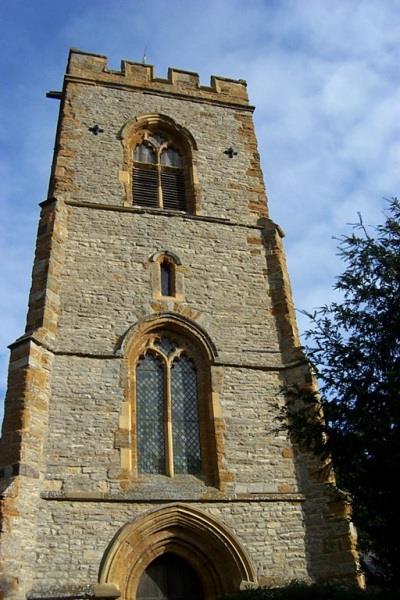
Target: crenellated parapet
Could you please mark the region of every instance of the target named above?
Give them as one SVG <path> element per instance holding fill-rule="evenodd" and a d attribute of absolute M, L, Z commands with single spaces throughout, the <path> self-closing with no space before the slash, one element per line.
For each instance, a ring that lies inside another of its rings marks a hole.
<path fill-rule="evenodd" d="M 71 49 L 68 62 L 67 79 L 80 79 L 102 84 L 140 89 L 180 96 L 188 96 L 208 101 L 248 106 L 247 83 L 243 80 L 234 80 L 216 76 L 211 77 L 209 86 L 200 84 L 199 75 L 196 73 L 172 68 L 168 69 L 168 79 L 157 77 L 153 66 L 124 60 L 121 63 L 121 71 L 116 71 L 108 68 L 108 60 L 106 56 L 84 52 L 76 49 Z"/>

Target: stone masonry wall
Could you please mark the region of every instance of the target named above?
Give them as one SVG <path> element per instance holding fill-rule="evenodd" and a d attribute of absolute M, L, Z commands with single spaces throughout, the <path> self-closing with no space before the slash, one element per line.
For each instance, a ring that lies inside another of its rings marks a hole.
<path fill-rule="evenodd" d="M 124 392 L 120 377 L 121 361 L 109 359 L 65 356 L 56 358 L 52 378 L 53 397 L 49 411 L 50 425 L 46 450 L 47 466 L 45 487 L 48 491 L 121 493 L 119 481 L 120 461 L 119 451 L 114 444 L 114 434 L 117 429 Z M 278 432 L 278 423 L 275 419 L 284 401 L 281 391 L 282 381 L 277 373 L 260 370 L 227 367 L 224 371 L 224 379 L 220 393 L 220 402 L 225 425 L 225 466 L 233 478 L 226 491 L 234 494 L 249 493 L 300 493 L 292 453 L 285 432 Z M 174 477 L 180 484 L 172 488 L 166 477 L 159 477 L 159 486 L 154 485 L 153 490 L 167 498 L 180 499 L 183 492 L 190 497 L 203 497 L 207 490 L 202 482 L 191 476 Z M 130 491 L 135 494 L 140 494 L 149 479 L 156 480 L 155 476 L 149 477 L 143 476 Z"/>
<path fill-rule="evenodd" d="M 167 80 L 156 78 L 152 67 L 124 62 L 120 73 L 108 70 L 105 57 L 72 51 L 64 86 L 48 202 L 43 207 L 25 340 L 39 345 L 41 353 L 49 358 L 42 386 L 47 395 L 36 413 L 23 400 L 28 383 L 21 379 L 6 406 L 6 437 L 13 442 L 13 462 L 35 455 L 34 485 L 25 485 L 25 506 L 9 500 L 18 484 L 13 478 L 19 470 L 5 463 L 2 475 L 7 477 L 1 505 L 14 511 L 3 519 L 8 528 L 4 540 L 13 589 L 2 594 L 6 599 L 21 600 L 29 593 L 31 598 L 87 597 L 83 590 L 98 581 L 103 555 L 120 528 L 152 509 L 176 502 L 196 506 L 228 527 L 251 558 L 258 583 L 279 584 L 293 579 L 322 578 L 335 575 L 355 579 L 356 553 L 348 517 L 331 477 L 316 460 L 292 445 L 277 421 L 285 402 L 284 387 L 288 384 L 310 385 L 310 372 L 300 348 L 279 229 L 267 216 L 265 192 L 245 82 L 212 77 L 211 86 L 201 86 L 195 74 L 170 69 Z M 191 475 L 128 477 L 117 435 L 135 427 L 126 415 L 126 343 L 149 317 L 158 318 L 166 314 L 185 319 L 205 335 L 214 353 L 205 372 L 211 383 L 203 402 L 209 402 L 218 444 L 218 459 L 222 476 L 219 482 Z M 122 129 L 129 122 L 145 114 L 162 114 L 188 130 L 195 140 L 193 158 L 200 194 L 200 209 L 193 215 L 127 205 L 124 187 Z M 154 287 L 154 254 L 165 250 L 178 257 L 182 288 L 178 299 L 158 300 Z M 35 448 L 22 425 L 11 428 L 16 407 L 21 423 L 41 430 Z M 17 566 L 28 527 L 33 528 L 23 568 Z M 44 393 L 41 387 L 37 396 L 29 399 L 33 408 Z M 224 151 L 231 147 L 238 153 L 231 157 Z M 103 131 L 95 135 L 92 129 L 96 123 Z"/>
<path fill-rule="evenodd" d="M 62 277 L 63 292 L 57 347 L 60 351 L 74 351 L 78 346 L 81 352 L 112 352 L 129 326 L 146 313 L 152 312 L 152 278 L 150 257 L 157 251 L 166 250 L 174 253 L 180 258 L 184 271 L 184 305 L 200 313 L 203 323 L 216 346 L 219 356 L 228 362 L 262 364 L 269 362 L 276 363 L 279 350 L 275 319 L 272 313 L 261 229 L 197 220 L 183 217 L 70 207 L 65 265 Z"/>
<path fill-rule="evenodd" d="M 112 89 L 82 84 L 74 81 L 67 86 L 64 109 L 63 126 L 59 142 L 59 151 L 55 169 L 54 195 L 68 193 L 68 199 L 118 206 L 122 206 L 123 186 L 118 176 L 123 165 L 122 156 L 121 130 L 133 117 L 151 113 L 162 114 L 172 117 L 176 123 L 190 131 L 198 147 L 194 157 L 201 189 L 201 214 L 254 225 L 259 217 L 266 214 L 265 200 L 260 204 L 259 193 L 264 191 L 260 169 L 253 168 L 255 160 L 259 166 L 257 147 L 252 126 L 251 111 L 237 110 L 224 107 L 171 97 L 167 98 L 131 90 Z M 96 136 L 88 130 L 97 123 L 105 130 Z M 238 154 L 231 158 L 223 152 L 232 146 Z"/>
<path fill-rule="evenodd" d="M 39 596 L 41 590 L 92 584 L 97 581 L 100 562 L 110 542 L 121 527 L 144 513 L 163 505 L 155 503 L 119 503 L 50 501 L 42 501 L 43 507 L 38 534 L 38 559 L 35 572 L 34 592 Z M 302 514 L 300 504 L 254 502 L 201 503 L 200 508 L 230 526 L 254 560 L 260 580 L 270 583 L 281 583 L 291 577 L 301 579 L 307 578 Z"/>

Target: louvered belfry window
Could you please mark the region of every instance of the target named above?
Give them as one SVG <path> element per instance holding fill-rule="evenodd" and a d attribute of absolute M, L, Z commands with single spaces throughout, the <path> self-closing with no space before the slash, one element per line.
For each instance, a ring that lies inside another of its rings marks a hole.
<path fill-rule="evenodd" d="M 133 205 L 184 211 L 186 210 L 185 186 L 185 173 L 183 159 L 178 149 L 161 133 L 144 132 L 142 141 L 135 146 L 133 157 L 133 174 L 132 181 Z"/>
<path fill-rule="evenodd" d="M 138 469 L 140 473 L 173 475 L 186 473 L 196 474 L 201 472 L 200 434 L 198 408 L 198 379 L 195 364 L 182 346 L 168 337 L 163 336 L 153 339 L 143 355 L 139 358 L 136 368 L 136 405 Z"/>

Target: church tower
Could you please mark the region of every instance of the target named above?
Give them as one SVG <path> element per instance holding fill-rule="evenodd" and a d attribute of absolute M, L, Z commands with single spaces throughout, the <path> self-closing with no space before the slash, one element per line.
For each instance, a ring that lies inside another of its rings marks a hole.
<path fill-rule="evenodd" d="M 62 92 L 50 92 L 61 104 L 48 198 L 42 203 L 25 334 L 12 344 L 4 423 L 0 448 L 1 554 L 0 597 L 18 600 L 117 598 L 128 600 L 156 598 L 211 600 L 244 587 L 282 585 L 293 579 L 357 579 L 355 539 L 349 519 L 349 504 L 325 466 L 293 444 L 276 421 L 287 401 L 285 390 L 292 385 L 313 386 L 309 367 L 300 347 L 282 245 L 282 230 L 269 218 L 246 83 L 212 76 L 210 86 L 200 85 L 197 74 L 170 68 L 167 79 L 156 77 L 152 66 L 124 61 L 119 72 L 107 68 L 107 57 L 71 50 Z"/>

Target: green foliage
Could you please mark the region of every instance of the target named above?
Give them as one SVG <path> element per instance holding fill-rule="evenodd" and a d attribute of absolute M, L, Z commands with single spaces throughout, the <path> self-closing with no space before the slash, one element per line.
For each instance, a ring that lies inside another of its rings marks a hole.
<path fill-rule="evenodd" d="M 359 530 L 361 548 L 369 563 L 374 562 L 369 580 L 400 589 L 400 504 L 397 490 L 400 460 L 400 202 L 394 198 L 390 203 L 385 222 L 374 229 L 364 227 L 361 217 L 350 234 L 339 239 L 339 254 L 346 266 L 345 271 L 338 277 L 335 287 L 341 294 L 343 300 L 321 307 L 309 316 L 313 325 L 306 334 L 309 344 L 307 352 L 316 369 L 320 384 L 325 421 L 316 418 L 318 410 L 314 394 L 293 389 L 292 434 L 305 445 L 319 453 L 332 454 L 339 485 L 352 494 L 354 507 L 354 520 Z"/>
<path fill-rule="evenodd" d="M 294 582 L 285 587 L 272 589 L 264 588 L 242 591 L 230 596 L 226 597 L 226 600 L 400 600 L 400 594 L 392 591 L 372 590 L 364 590 L 354 587 L 348 587 L 334 582 L 314 584 L 309 585 L 305 583 L 298 582 Z"/>

